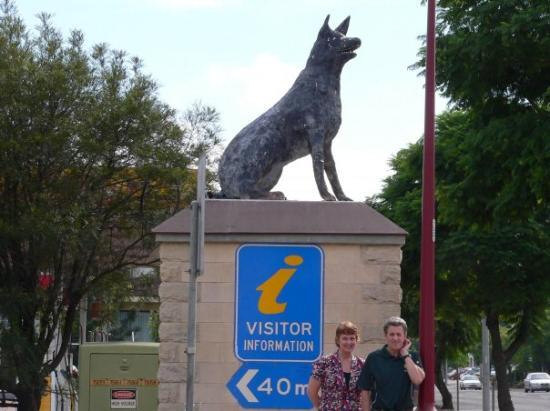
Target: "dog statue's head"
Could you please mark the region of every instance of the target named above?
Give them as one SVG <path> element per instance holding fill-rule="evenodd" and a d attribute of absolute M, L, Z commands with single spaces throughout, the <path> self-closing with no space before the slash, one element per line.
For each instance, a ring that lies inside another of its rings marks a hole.
<path fill-rule="evenodd" d="M 343 20 L 341 24 L 333 30 L 329 27 L 328 23 L 330 15 L 327 15 L 323 25 L 320 30 L 316 41 L 311 51 L 308 61 L 308 65 L 323 66 L 330 67 L 337 70 L 342 68 L 345 63 L 356 56 L 355 50 L 361 45 L 361 39 L 353 37 L 346 37 L 347 32 L 350 20 L 349 16 Z"/>

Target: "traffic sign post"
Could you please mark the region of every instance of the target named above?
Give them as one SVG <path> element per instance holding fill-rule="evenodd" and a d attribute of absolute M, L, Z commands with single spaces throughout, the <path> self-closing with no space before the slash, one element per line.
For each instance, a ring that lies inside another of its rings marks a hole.
<path fill-rule="evenodd" d="M 314 245 L 279 245 L 247 244 L 240 247 L 237 252 L 236 283 L 235 356 L 242 361 L 311 362 L 319 358 L 322 352 L 323 310 L 323 254 L 321 249 Z"/>
<path fill-rule="evenodd" d="M 240 406 L 244 408 L 281 408 L 310 409 L 312 405 L 307 396 L 307 386 L 312 367 L 310 363 L 303 363 L 247 362 L 234 374 L 227 384 L 228 389 L 237 400 Z"/>

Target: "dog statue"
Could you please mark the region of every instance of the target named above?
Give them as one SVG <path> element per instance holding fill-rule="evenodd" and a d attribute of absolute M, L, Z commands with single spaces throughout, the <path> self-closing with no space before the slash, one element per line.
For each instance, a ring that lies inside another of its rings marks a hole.
<path fill-rule="evenodd" d="M 276 104 L 245 127 L 234 137 L 225 150 L 221 158 L 218 172 L 223 197 L 228 198 L 253 199 L 285 199 L 281 192 L 269 192 L 278 182 L 285 165 L 308 154 L 312 156 L 315 180 L 321 197 L 328 201 L 340 200 L 351 201 L 343 192 L 338 177 L 331 149 L 332 141 L 336 135 L 341 123 L 340 75 L 345 63 L 357 55 L 353 52 L 362 44 L 359 38 L 346 37 L 350 19 L 348 16 L 334 31 L 329 26 L 327 16 L 314 44 L 305 67 L 301 72 L 290 89 Z M 328 191 L 323 172 L 326 173 L 335 197 Z"/>

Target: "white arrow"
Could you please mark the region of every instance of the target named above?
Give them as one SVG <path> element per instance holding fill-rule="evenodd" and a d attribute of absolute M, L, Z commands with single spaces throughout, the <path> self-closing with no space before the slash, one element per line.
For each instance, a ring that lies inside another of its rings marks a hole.
<path fill-rule="evenodd" d="M 248 387 L 249 382 L 251 381 L 254 376 L 258 373 L 259 369 L 250 369 L 246 371 L 246 372 L 236 385 L 236 387 L 240 390 L 242 394 L 248 402 L 252 403 L 259 402 L 252 392 Z"/>

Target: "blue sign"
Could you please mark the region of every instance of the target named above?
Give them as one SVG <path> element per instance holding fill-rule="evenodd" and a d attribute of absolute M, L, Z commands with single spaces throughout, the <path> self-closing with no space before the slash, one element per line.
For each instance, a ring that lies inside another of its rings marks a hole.
<path fill-rule="evenodd" d="M 312 362 L 319 358 L 322 352 L 323 306 L 323 253 L 319 247 L 312 245 L 276 245 L 248 244 L 240 247 L 237 252 L 236 265 L 236 287 L 235 356 L 242 361 L 265 361 Z"/>
<path fill-rule="evenodd" d="M 311 364 L 305 363 L 256 363 L 247 362 L 232 376 L 226 386 L 242 408 L 279 408 L 310 409 L 312 405 L 307 396 L 307 387 L 309 378 L 311 374 Z"/>

